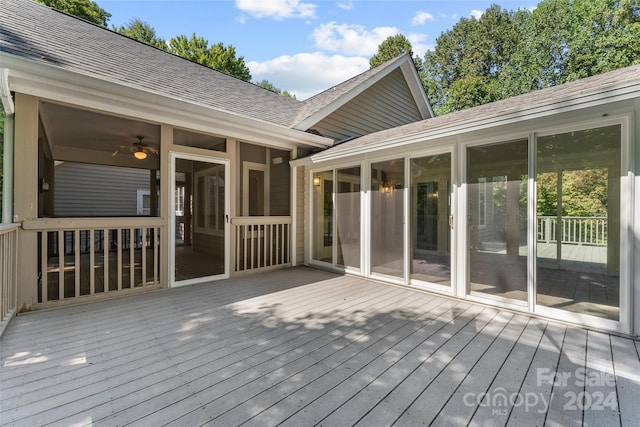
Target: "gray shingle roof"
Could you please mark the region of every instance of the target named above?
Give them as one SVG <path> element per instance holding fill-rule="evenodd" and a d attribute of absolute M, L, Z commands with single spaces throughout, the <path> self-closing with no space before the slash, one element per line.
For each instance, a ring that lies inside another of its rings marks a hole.
<path fill-rule="evenodd" d="M 397 62 L 397 58 L 352 78 L 303 102 L 279 95 L 257 86 L 129 38 L 91 23 L 55 10 L 30 0 L 0 0 L 0 51 L 12 54 L 69 71 L 184 101 L 291 128 L 362 85 Z"/>
<path fill-rule="evenodd" d="M 243 116 L 283 126 L 290 127 L 302 106 L 301 102 L 278 94 L 131 39 L 83 20 L 70 16 L 29 0 L 0 0 L 0 51 L 28 58 L 41 63 L 55 66 L 72 72 L 134 87 L 187 102 L 227 111 Z"/>
<path fill-rule="evenodd" d="M 366 135 L 329 148 L 311 157 L 321 158 L 325 156 L 337 156 L 348 153 L 355 153 L 361 150 L 370 150 L 391 140 L 406 138 L 416 135 L 427 136 L 443 133 L 462 125 L 467 125 L 505 118 L 510 115 L 527 114 L 527 112 L 546 107 L 552 108 L 555 103 L 604 93 L 624 85 L 633 85 L 637 87 L 636 91 L 640 93 L 640 65 L 636 65 L 549 88 L 539 90 L 526 94 L 464 110 L 390 129 Z"/>

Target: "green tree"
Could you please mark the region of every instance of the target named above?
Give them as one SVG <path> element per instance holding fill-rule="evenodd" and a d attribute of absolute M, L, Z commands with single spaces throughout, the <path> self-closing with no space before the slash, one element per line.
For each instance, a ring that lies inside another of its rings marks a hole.
<path fill-rule="evenodd" d="M 640 63 L 640 0 L 572 0 L 572 20 L 570 29 L 571 35 L 567 43 L 568 50 L 567 65 L 568 80 L 575 80 L 619 68 Z"/>
<path fill-rule="evenodd" d="M 89 0 L 36 0 L 36 1 L 45 5 L 59 10 L 105 27 L 107 27 L 107 23 L 111 15 L 110 13 L 98 6 L 96 2 Z"/>
<path fill-rule="evenodd" d="M 500 86 L 503 90 L 504 98 L 563 83 L 567 80 L 566 66 L 568 49 L 568 41 L 571 36 L 570 32 L 571 12 L 571 0 L 542 1 L 532 13 L 520 12 L 520 19 L 518 23 L 518 30 L 521 35 L 517 50 L 512 57 L 510 62 L 504 71 L 498 78 Z"/>
<path fill-rule="evenodd" d="M 514 54 L 517 50 L 521 25 L 527 12 L 512 12 L 505 10 L 494 4 L 487 9 L 480 19 L 472 18 L 463 18 L 450 30 L 437 37 L 435 50 L 427 52 L 424 59 L 423 80 L 429 99 L 437 115 L 494 101 L 503 97 L 502 88 L 497 81 L 498 77 L 507 69 Z"/>
<path fill-rule="evenodd" d="M 370 68 L 373 68 L 387 61 L 406 53 L 412 53 L 412 48 L 411 44 L 407 38 L 401 34 L 396 34 L 398 35 L 388 37 L 378 46 L 378 52 L 369 59 Z"/>
<path fill-rule="evenodd" d="M 235 48 L 230 45 L 225 47 L 221 42 L 210 46 L 208 40 L 198 36 L 194 33 L 191 38 L 181 35 L 171 38 L 169 42 L 169 51 L 182 57 L 239 78 L 247 82 L 251 80 L 251 76 L 249 68 L 245 65 L 244 56 L 237 57 Z"/>
<path fill-rule="evenodd" d="M 292 94 L 285 90 L 284 91 L 278 88 L 266 79 L 264 79 L 261 81 L 256 83 L 256 85 L 263 88 L 281 95 L 294 99 L 296 99 L 296 98 L 295 94 Z"/>
<path fill-rule="evenodd" d="M 155 29 L 149 24 L 137 18 L 132 18 L 127 24 L 119 27 L 113 26 L 113 30 L 131 38 L 167 51 L 168 46 L 165 40 L 157 36 Z"/>
<path fill-rule="evenodd" d="M 450 30 L 442 34 L 436 41 L 435 49 L 425 54 L 422 78 L 427 94 L 436 114 L 442 114 L 502 99 L 631 65 L 640 63 L 640 0 L 542 0 L 532 12 L 525 10 L 507 11 L 494 4 L 488 8 L 480 19 L 463 18 Z"/>

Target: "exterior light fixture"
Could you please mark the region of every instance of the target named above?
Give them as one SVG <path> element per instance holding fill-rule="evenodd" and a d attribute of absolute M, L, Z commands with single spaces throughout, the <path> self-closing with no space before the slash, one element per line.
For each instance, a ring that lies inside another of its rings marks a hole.
<path fill-rule="evenodd" d="M 321 180 L 320 176 L 316 175 L 313 178 L 313 185 L 316 186 L 320 186 L 321 182 Z"/>

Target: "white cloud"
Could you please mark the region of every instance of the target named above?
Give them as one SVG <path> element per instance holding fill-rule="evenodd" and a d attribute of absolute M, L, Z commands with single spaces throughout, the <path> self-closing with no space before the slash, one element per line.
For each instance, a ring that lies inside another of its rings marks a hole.
<path fill-rule="evenodd" d="M 298 0 L 236 0 L 236 7 L 241 10 L 255 17 L 260 18 L 271 17 L 276 19 L 293 18 L 314 18 L 317 5 L 310 3 L 305 3 Z"/>
<path fill-rule="evenodd" d="M 353 1 L 342 1 L 344 2 L 339 2 L 338 5 L 339 8 L 345 10 L 352 10 L 354 6 Z"/>
<path fill-rule="evenodd" d="M 427 51 L 435 49 L 436 48 L 432 45 L 424 43 L 430 38 L 427 34 L 417 33 L 411 33 L 406 36 L 411 44 L 414 56 L 418 56 L 423 59 Z"/>
<path fill-rule="evenodd" d="M 338 24 L 334 22 L 321 25 L 314 30 L 311 36 L 314 42 L 315 47 L 324 50 L 346 54 L 357 55 L 372 55 L 376 53 L 380 44 L 387 38 L 399 34 L 398 28 L 392 27 L 377 27 L 370 31 L 366 30 L 365 27 L 358 25 Z"/>
<path fill-rule="evenodd" d="M 291 56 L 282 56 L 263 62 L 251 61 L 247 63 L 252 75 L 253 80 L 258 82 L 266 79 L 280 89 L 285 90 L 296 95 L 297 99 L 301 100 L 306 99 L 369 69 L 368 59 L 364 57 L 348 57 L 340 55 L 328 56 L 320 52 L 313 53 L 301 53 Z"/>
<path fill-rule="evenodd" d="M 420 11 L 416 13 L 416 14 L 412 19 L 411 23 L 415 26 L 424 24 L 428 21 L 434 21 L 434 18 L 432 14 L 426 12 Z"/>
<path fill-rule="evenodd" d="M 483 11 L 477 10 L 476 11 L 475 9 L 471 11 L 470 15 L 474 17 L 478 20 L 479 20 L 484 13 Z"/>

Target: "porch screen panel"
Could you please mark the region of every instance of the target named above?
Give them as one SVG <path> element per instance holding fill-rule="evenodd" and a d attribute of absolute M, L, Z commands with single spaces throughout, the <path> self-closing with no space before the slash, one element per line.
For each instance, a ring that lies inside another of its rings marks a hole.
<path fill-rule="evenodd" d="M 451 283 L 450 260 L 450 242 L 451 230 L 449 226 L 450 205 L 451 199 L 451 153 L 446 153 L 427 157 L 411 159 L 411 239 L 411 278 L 416 280 L 433 283 L 449 287 Z"/>
<path fill-rule="evenodd" d="M 224 274 L 225 270 L 225 182 L 226 178 L 224 165 L 215 164 L 185 159 L 176 159 L 176 173 L 174 177 L 176 181 L 176 188 L 181 188 L 181 203 L 176 203 L 175 242 L 175 280 L 179 281 Z"/>
<path fill-rule="evenodd" d="M 404 277 L 404 235 L 403 231 L 404 207 L 404 159 L 395 159 L 371 164 L 371 240 L 370 255 L 372 272 L 389 276 Z"/>
<path fill-rule="evenodd" d="M 620 313 L 619 289 L 620 285 L 620 190 L 621 158 L 621 125 L 603 127 L 539 137 L 537 141 L 537 252 L 536 256 L 537 276 L 537 304 L 618 321 Z"/>
<path fill-rule="evenodd" d="M 467 149 L 468 172 L 467 188 L 469 271 L 470 291 L 483 296 L 505 298 L 525 304 L 527 300 L 527 197 L 528 140 L 521 140 L 511 142 L 482 146 L 471 147 Z"/>
<path fill-rule="evenodd" d="M 337 257 L 336 264 L 341 266 L 360 268 L 360 223 L 361 211 L 360 207 L 361 197 L 361 167 L 354 167 L 337 170 L 336 207 L 336 217 Z"/>
<path fill-rule="evenodd" d="M 321 172 L 315 173 L 313 177 L 313 211 L 314 213 L 313 226 L 314 231 L 312 257 L 315 260 L 332 263 L 333 245 L 333 211 L 334 207 L 333 198 L 333 171 L 330 170 Z"/>

